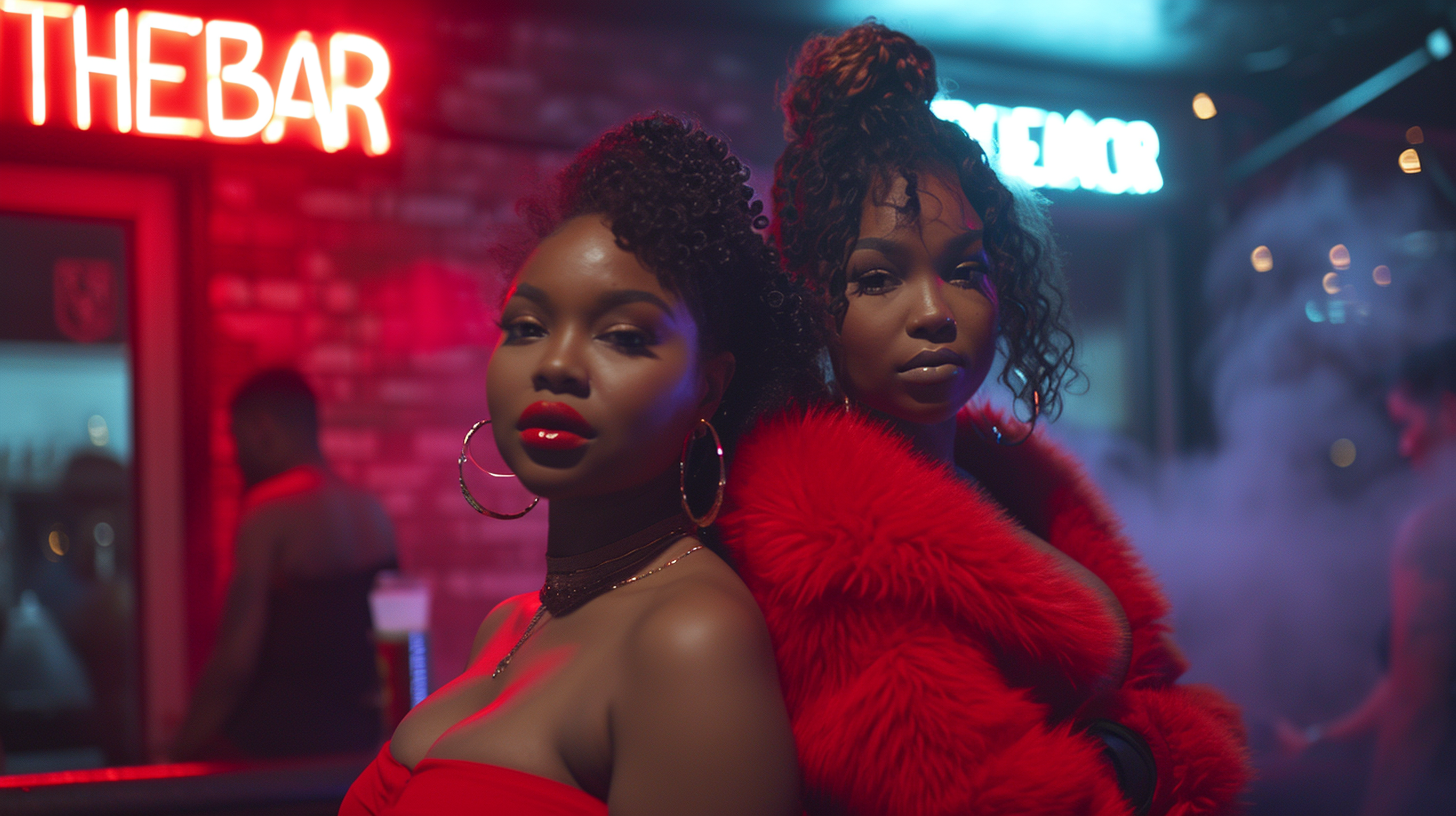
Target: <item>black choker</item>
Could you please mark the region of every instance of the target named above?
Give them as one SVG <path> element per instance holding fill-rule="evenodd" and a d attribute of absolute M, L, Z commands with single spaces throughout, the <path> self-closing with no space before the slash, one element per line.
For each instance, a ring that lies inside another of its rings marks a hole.
<path fill-rule="evenodd" d="M 581 554 L 556 558 L 548 556 L 546 580 L 539 594 L 543 608 L 555 618 L 567 614 L 637 574 L 669 546 L 689 533 L 693 525 L 681 516 L 673 516 L 620 540 Z"/>

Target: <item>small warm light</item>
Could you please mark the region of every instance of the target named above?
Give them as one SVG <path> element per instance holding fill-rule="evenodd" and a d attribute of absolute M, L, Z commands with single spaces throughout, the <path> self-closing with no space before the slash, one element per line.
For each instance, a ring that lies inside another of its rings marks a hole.
<path fill-rule="evenodd" d="M 1335 441 L 1329 449 L 1329 456 L 1332 463 L 1338 467 L 1345 468 L 1353 464 L 1356 458 L 1356 447 L 1352 441 L 1344 437 Z"/>
<path fill-rule="evenodd" d="M 1329 259 L 1332 266 L 1338 270 L 1343 270 L 1349 268 L 1351 262 L 1349 252 L 1345 245 L 1341 244 L 1337 244 L 1329 250 Z"/>
<path fill-rule="evenodd" d="M 1251 263 L 1256 272 L 1262 273 L 1270 271 L 1273 267 L 1272 254 L 1268 247 L 1262 245 L 1255 248 L 1251 254 Z"/>
<path fill-rule="evenodd" d="M 1216 107 L 1210 96 L 1206 93 L 1199 93 L 1192 99 L 1192 109 L 1198 119 L 1205 120 L 1212 118 L 1218 113 Z"/>
<path fill-rule="evenodd" d="M 64 531 L 58 528 L 54 528 L 49 534 L 47 540 L 49 551 L 56 556 L 65 556 L 69 549 L 69 541 L 68 537 Z"/>
<path fill-rule="evenodd" d="M 96 543 L 102 547 L 109 547 L 115 542 L 115 532 L 112 526 L 108 523 L 103 521 L 96 524 L 93 530 L 93 537 Z"/>
<path fill-rule="evenodd" d="M 1322 278 L 1322 287 L 1327 294 L 1337 294 L 1341 288 L 1339 281 L 1339 275 L 1334 272 L 1329 272 Z"/>
<path fill-rule="evenodd" d="M 1418 126 L 1413 126 L 1406 131 L 1405 137 L 1407 142 L 1412 145 L 1422 144 L 1424 140 L 1422 129 Z"/>
<path fill-rule="evenodd" d="M 1374 268 L 1372 275 L 1373 281 L 1380 286 L 1388 286 L 1391 282 L 1391 271 L 1389 267 L 1385 265 L 1380 265 Z"/>
<path fill-rule="evenodd" d="M 1421 172 L 1421 164 L 1419 156 L 1416 150 L 1412 148 L 1408 148 L 1400 154 L 1398 159 L 1399 165 L 1403 172 L 1408 174 L 1412 174 Z"/>
<path fill-rule="evenodd" d="M 104 418 L 99 415 L 92 415 L 87 421 L 87 432 L 91 442 L 94 446 L 103 447 L 109 443 L 109 428 Z"/>

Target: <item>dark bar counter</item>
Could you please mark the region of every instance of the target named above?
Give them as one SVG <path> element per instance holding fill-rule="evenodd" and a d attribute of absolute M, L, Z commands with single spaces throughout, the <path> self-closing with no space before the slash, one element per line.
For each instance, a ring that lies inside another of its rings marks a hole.
<path fill-rule="evenodd" d="M 260 762 L 218 762 L 136 766 L 34 774 L 0 776 L 0 812 L 8 816 L 118 816 L 122 814 L 185 816 L 334 816 L 347 789 L 371 759 L 373 755 L 349 755 Z"/>

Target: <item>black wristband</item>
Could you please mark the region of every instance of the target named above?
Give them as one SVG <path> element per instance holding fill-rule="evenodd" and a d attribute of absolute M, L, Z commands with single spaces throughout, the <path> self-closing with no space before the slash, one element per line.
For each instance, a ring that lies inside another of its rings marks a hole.
<path fill-rule="evenodd" d="M 1157 775 L 1152 753 L 1146 741 L 1138 734 L 1120 723 L 1105 719 L 1098 719 L 1087 723 L 1086 732 L 1103 743 L 1103 754 L 1113 766 L 1118 786 L 1136 816 L 1144 816 L 1150 809 L 1156 787 Z"/>

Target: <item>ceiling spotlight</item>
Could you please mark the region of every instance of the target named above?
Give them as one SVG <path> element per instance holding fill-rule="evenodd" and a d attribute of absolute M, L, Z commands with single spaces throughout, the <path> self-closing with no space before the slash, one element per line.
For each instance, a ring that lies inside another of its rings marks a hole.
<path fill-rule="evenodd" d="M 1251 254 L 1251 263 L 1256 272 L 1264 273 L 1271 270 L 1273 266 L 1272 255 L 1270 249 L 1266 246 L 1261 245 L 1255 248 Z"/>
<path fill-rule="evenodd" d="M 1199 92 L 1192 100 L 1192 109 L 1198 119 L 1205 120 L 1212 118 L 1218 113 L 1216 107 L 1210 96 L 1206 93 Z"/>
<path fill-rule="evenodd" d="M 1408 174 L 1412 174 L 1421 172 L 1421 162 L 1418 154 L 1416 150 L 1412 148 L 1407 148 L 1400 154 L 1398 159 L 1399 165 L 1403 172 Z"/>

